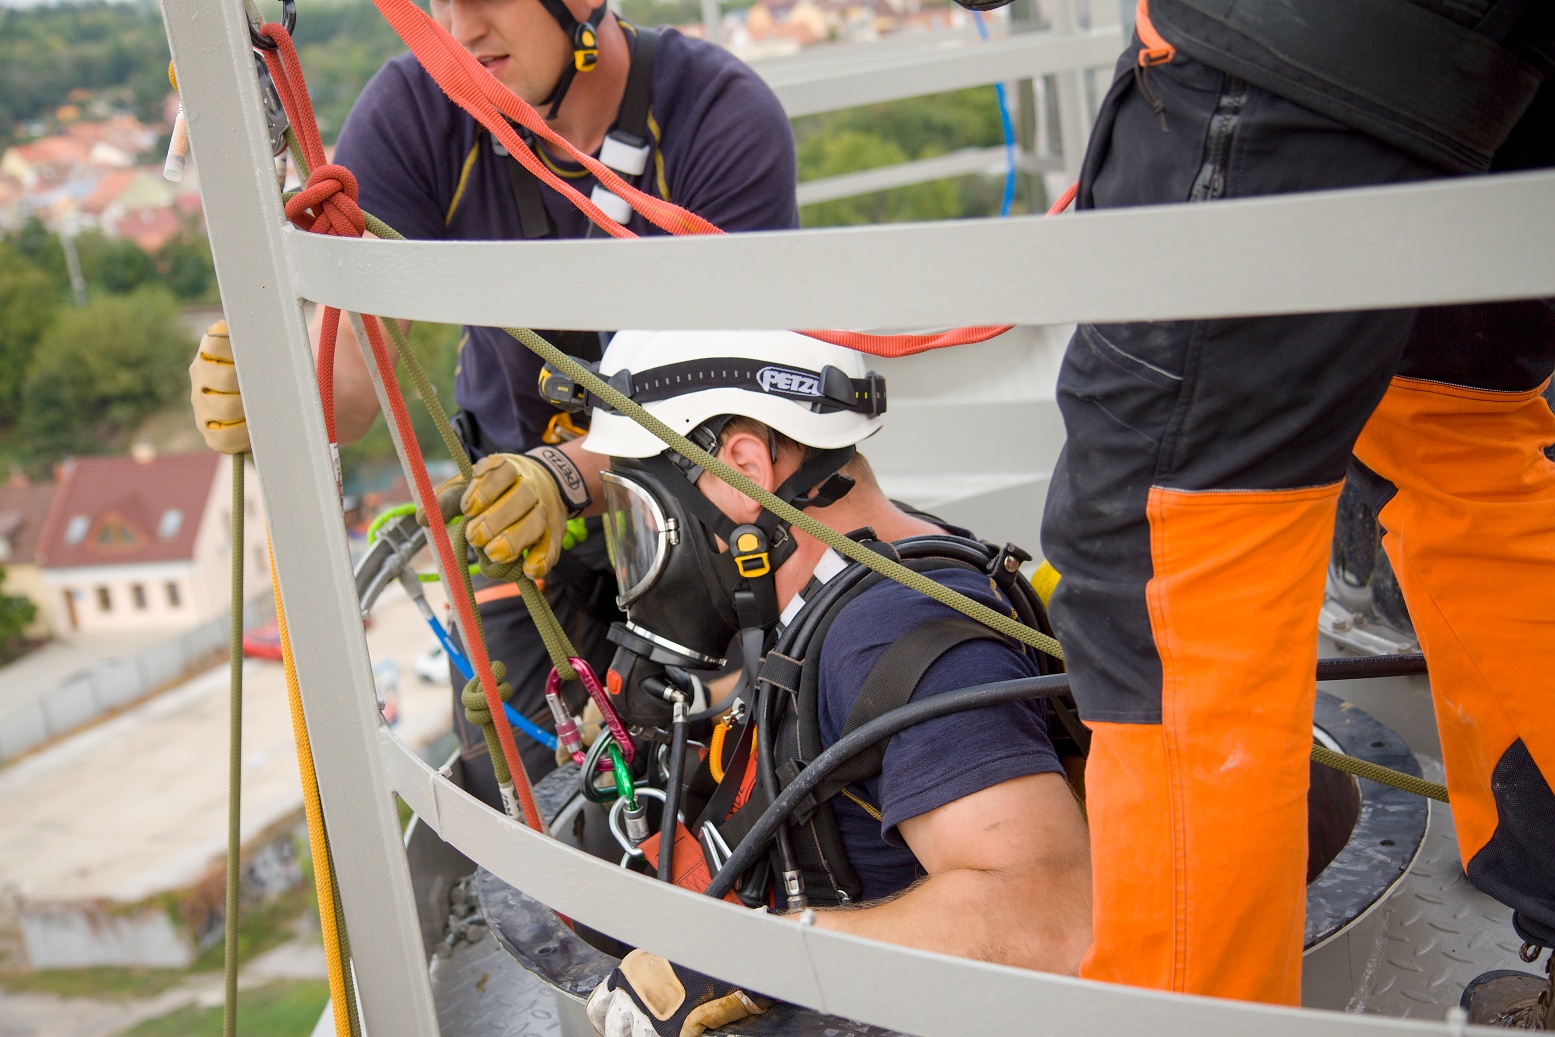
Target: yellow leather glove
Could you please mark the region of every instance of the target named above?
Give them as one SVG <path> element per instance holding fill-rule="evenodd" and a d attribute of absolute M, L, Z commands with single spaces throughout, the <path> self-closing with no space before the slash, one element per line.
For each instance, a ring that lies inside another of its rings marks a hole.
<path fill-rule="evenodd" d="M 724 982 L 677 965 L 637 948 L 592 992 L 586 1004 L 586 1014 L 600 1037 L 700 1037 L 705 1032 L 764 1012 L 773 1002 L 759 995 L 752 995 Z"/>
<path fill-rule="evenodd" d="M 191 401 L 200 433 L 211 449 L 228 455 L 250 451 L 250 441 L 226 324 L 217 320 L 201 338 L 198 352 L 189 368 L 191 383 Z"/>
<path fill-rule="evenodd" d="M 481 459 L 473 468 L 473 479 L 462 495 L 461 508 L 468 520 L 466 534 L 469 542 L 500 564 L 509 564 L 523 558 L 524 572 L 532 579 L 541 579 L 560 558 L 568 517 L 586 507 L 588 498 L 581 473 L 565 454 L 552 447 L 542 447 L 525 454 L 495 454 Z"/>

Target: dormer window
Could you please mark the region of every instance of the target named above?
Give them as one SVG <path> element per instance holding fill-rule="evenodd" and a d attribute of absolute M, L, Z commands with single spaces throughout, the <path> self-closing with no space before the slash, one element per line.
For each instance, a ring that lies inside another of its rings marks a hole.
<path fill-rule="evenodd" d="M 85 538 L 91 523 L 90 517 L 86 515 L 75 515 L 70 518 L 65 531 L 65 540 L 67 544 L 73 545 L 80 544 Z"/>
<path fill-rule="evenodd" d="M 160 519 L 157 532 L 160 539 L 166 540 L 174 538 L 180 531 L 183 519 L 183 513 L 181 509 L 171 508 L 164 511 Z"/>
<path fill-rule="evenodd" d="M 137 543 L 137 539 L 134 533 L 123 524 L 117 521 L 109 520 L 103 524 L 96 535 L 95 542 L 96 546 L 106 549 L 125 549 L 134 547 Z"/>

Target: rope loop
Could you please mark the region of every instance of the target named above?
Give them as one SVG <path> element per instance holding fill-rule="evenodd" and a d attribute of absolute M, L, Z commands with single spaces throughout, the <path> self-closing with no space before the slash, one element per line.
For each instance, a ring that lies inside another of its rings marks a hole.
<path fill-rule="evenodd" d="M 359 191 L 357 179 L 346 167 L 331 162 L 311 169 L 306 186 L 285 203 L 285 215 L 295 225 L 310 232 L 361 238 L 366 228 L 365 217 L 357 201 Z"/>

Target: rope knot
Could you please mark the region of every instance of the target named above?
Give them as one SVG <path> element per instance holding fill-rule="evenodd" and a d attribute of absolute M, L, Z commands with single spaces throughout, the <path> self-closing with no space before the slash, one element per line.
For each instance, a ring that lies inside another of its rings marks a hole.
<path fill-rule="evenodd" d="M 346 167 L 327 162 L 312 169 L 306 186 L 285 204 L 285 214 L 292 223 L 303 229 L 314 232 L 342 236 L 360 237 L 366 229 L 365 217 L 357 202 L 358 192 L 357 180 Z"/>
<path fill-rule="evenodd" d="M 466 717 L 469 722 L 485 729 L 493 725 L 493 717 L 478 676 L 468 681 L 461 694 L 461 703 L 464 708 Z M 505 681 L 506 669 L 504 662 L 493 660 L 491 664 L 492 673 L 497 683 L 498 695 L 503 702 L 509 701 L 514 693 L 514 687 Z"/>

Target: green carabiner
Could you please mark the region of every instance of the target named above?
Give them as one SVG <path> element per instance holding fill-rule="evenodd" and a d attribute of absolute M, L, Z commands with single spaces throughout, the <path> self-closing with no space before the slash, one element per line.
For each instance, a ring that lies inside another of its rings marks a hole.
<path fill-rule="evenodd" d="M 627 809 L 637 810 L 637 804 L 633 783 L 626 762 L 618 747 L 612 742 L 607 748 L 611 761 L 618 797 L 626 801 Z"/>

